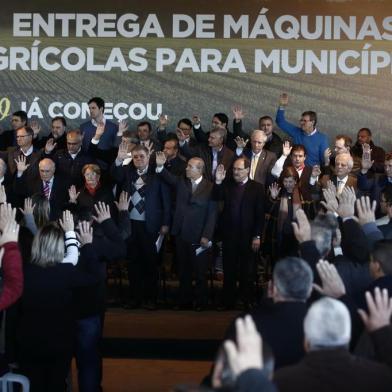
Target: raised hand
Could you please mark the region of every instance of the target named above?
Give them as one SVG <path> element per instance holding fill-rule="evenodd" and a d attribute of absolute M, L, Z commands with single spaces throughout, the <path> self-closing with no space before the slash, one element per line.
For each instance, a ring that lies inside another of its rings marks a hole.
<path fill-rule="evenodd" d="M 324 152 L 323 154 L 324 158 L 324 162 L 325 166 L 329 166 L 330 162 L 330 160 L 332 153 L 330 148 L 327 148 Z"/>
<path fill-rule="evenodd" d="M 81 246 L 83 246 L 87 244 L 92 243 L 93 239 L 93 230 L 89 222 L 85 221 L 81 221 L 83 222 L 79 222 L 78 227 L 79 233 L 75 233 L 78 239 L 81 244 Z"/>
<path fill-rule="evenodd" d="M 15 207 L 13 209 L 11 204 L 10 204 L 5 203 L 0 205 L 0 231 L 3 231 L 9 221 L 15 221 L 16 211 Z"/>
<path fill-rule="evenodd" d="M 283 144 L 283 155 L 286 157 L 290 155 L 292 148 L 292 147 L 289 141 L 285 141 Z"/>
<path fill-rule="evenodd" d="M 251 316 L 248 315 L 243 318 L 238 318 L 235 323 L 236 327 L 237 347 L 231 339 L 224 342 L 224 346 L 231 369 L 236 376 L 248 369 L 263 369 L 262 343 L 262 339 L 256 328 L 255 324 Z"/>
<path fill-rule="evenodd" d="M 120 120 L 122 121 L 119 121 L 118 131 L 117 135 L 118 137 L 122 137 L 124 132 L 128 130 L 128 125 L 126 121 L 124 120 Z"/>
<path fill-rule="evenodd" d="M 363 144 L 362 147 L 362 151 L 361 168 L 361 172 L 364 174 L 368 173 L 367 172 L 372 166 L 374 162 L 374 160 L 371 160 L 371 149 L 369 144 Z"/>
<path fill-rule="evenodd" d="M 116 205 L 118 210 L 121 211 L 128 211 L 131 198 L 132 197 L 128 197 L 128 193 L 124 191 L 122 191 L 119 197 L 119 202 L 115 201 L 115 205 Z"/>
<path fill-rule="evenodd" d="M 334 192 L 332 188 L 324 188 L 323 191 L 324 200 L 319 203 L 328 211 L 333 213 L 337 213 L 338 207 L 338 200 L 336 197 L 336 192 Z"/>
<path fill-rule="evenodd" d="M 338 207 L 337 211 L 336 211 L 341 218 L 349 217 L 353 217 L 354 215 L 355 210 L 356 196 L 355 191 L 353 187 L 349 187 L 345 186 L 340 196 L 339 201 Z"/>
<path fill-rule="evenodd" d="M 249 139 L 244 140 L 244 139 L 238 136 L 234 139 L 234 140 L 236 144 L 237 148 L 242 149 L 244 149 L 246 146 L 249 140 Z"/>
<path fill-rule="evenodd" d="M 26 163 L 26 158 L 24 154 L 21 154 L 14 160 L 16 164 L 17 170 L 20 175 L 24 173 L 30 165 Z"/>
<path fill-rule="evenodd" d="M 318 273 L 320 277 L 322 286 L 315 284 L 312 285 L 318 292 L 324 295 L 334 298 L 339 298 L 346 294 L 345 286 L 341 278 L 334 265 L 325 260 L 319 260 L 316 266 Z"/>
<path fill-rule="evenodd" d="M 237 105 L 236 105 L 232 107 L 232 110 L 235 121 L 238 122 L 242 120 L 245 116 L 245 112 L 243 111 L 241 106 Z"/>
<path fill-rule="evenodd" d="M 328 189 L 332 192 L 337 196 L 337 190 L 335 184 L 334 185 L 333 181 L 329 180 L 327 182 L 327 189 Z"/>
<path fill-rule="evenodd" d="M 33 203 L 31 198 L 25 198 L 24 201 L 24 208 L 19 208 L 19 209 L 23 215 L 33 215 L 34 210 L 35 206 Z"/>
<path fill-rule="evenodd" d="M 158 168 L 163 167 L 166 161 L 166 157 L 163 151 L 157 151 L 155 155 L 156 155 L 156 165 Z"/>
<path fill-rule="evenodd" d="M 0 188 L 0 203 L 5 203 L 7 202 L 7 198 L 4 185 L 1 185 Z"/>
<path fill-rule="evenodd" d="M 219 164 L 217 167 L 215 174 L 215 181 L 217 184 L 221 184 L 224 180 L 226 176 L 226 172 L 225 168 L 223 164 Z"/>
<path fill-rule="evenodd" d="M 144 145 L 147 149 L 150 156 L 154 153 L 153 144 L 154 143 L 150 140 L 146 142 L 145 141 Z"/>
<path fill-rule="evenodd" d="M 187 140 L 189 137 L 189 135 L 186 135 L 181 129 L 177 128 L 176 130 L 176 134 L 179 141 L 179 142 L 183 142 Z"/>
<path fill-rule="evenodd" d="M 320 176 L 321 172 L 320 166 L 318 165 L 314 165 L 312 168 L 311 177 L 312 177 L 316 178 Z"/>
<path fill-rule="evenodd" d="M 311 240 L 311 227 L 308 219 L 305 213 L 302 209 L 297 209 L 295 213 L 296 213 L 296 216 L 297 222 L 292 222 L 292 226 L 294 231 L 294 234 L 296 238 L 299 243 L 305 242 Z"/>
<path fill-rule="evenodd" d="M 0 238 L 0 246 L 4 245 L 5 243 L 12 242 L 17 242 L 18 240 L 19 226 L 16 222 L 15 219 L 10 219 L 3 228 L 2 230 L 2 234 Z"/>
<path fill-rule="evenodd" d="M 168 116 L 164 114 L 160 114 L 159 119 L 159 129 L 161 129 L 162 130 L 166 128 L 169 120 Z"/>
<path fill-rule="evenodd" d="M 287 93 L 282 93 L 280 96 L 279 101 L 279 105 L 282 106 L 287 106 L 288 104 L 289 98 Z"/>
<path fill-rule="evenodd" d="M 96 214 L 97 215 L 93 216 L 93 220 L 100 224 L 104 221 L 111 218 L 110 209 L 109 205 L 108 205 L 103 202 L 99 202 L 94 205 L 95 212 L 96 210 Z"/>
<path fill-rule="evenodd" d="M 368 223 L 375 222 L 375 213 L 377 205 L 377 202 L 374 200 L 371 204 L 370 198 L 367 196 L 363 196 L 359 199 L 357 199 L 356 204 L 357 213 L 359 222 L 360 225 L 364 225 Z"/>
<path fill-rule="evenodd" d="M 281 188 L 278 183 L 274 182 L 276 183 L 271 184 L 269 187 L 270 194 L 272 199 L 277 199 L 281 190 Z"/>
<path fill-rule="evenodd" d="M 39 123 L 37 122 L 39 121 L 34 120 L 30 122 L 30 128 L 33 130 L 34 134 L 34 138 L 36 138 L 40 132 L 41 131 L 41 127 Z"/>
<path fill-rule="evenodd" d="M 45 147 L 45 153 L 47 154 L 51 154 L 56 147 L 57 145 L 57 143 L 55 143 L 53 138 L 51 138 L 47 140 Z"/>
<path fill-rule="evenodd" d="M 80 194 L 81 193 L 76 191 L 76 188 L 73 184 L 69 189 L 68 191 L 69 195 L 69 202 L 75 204 L 77 203 L 77 199 Z"/>
<path fill-rule="evenodd" d="M 390 297 L 387 289 L 380 290 L 377 286 L 374 291 L 374 298 L 368 290 L 365 294 L 368 309 L 368 313 L 361 309 L 357 310 L 368 332 L 372 332 L 379 329 L 384 327 L 390 325 L 390 321 L 392 313 L 392 301 Z"/>
<path fill-rule="evenodd" d="M 128 143 L 124 141 L 122 141 L 119 146 L 117 157 L 116 159 L 121 162 L 123 162 L 128 156 Z"/>
<path fill-rule="evenodd" d="M 101 138 L 105 131 L 105 124 L 103 122 L 99 122 L 97 125 L 96 131 L 95 132 L 94 139 L 99 140 Z"/>
<path fill-rule="evenodd" d="M 70 211 L 66 210 L 64 211 L 63 212 L 62 219 L 59 219 L 59 223 L 61 227 L 65 233 L 70 231 L 74 231 L 74 221 L 73 216 Z"/>
<path fill-rule="evenodd" d="M 201 119 L 200 119 L 199 115 L 196 115 L 196 114 L 192 116 L 192 124 L 195 125 L 199 125 L 201 123 Z"/>

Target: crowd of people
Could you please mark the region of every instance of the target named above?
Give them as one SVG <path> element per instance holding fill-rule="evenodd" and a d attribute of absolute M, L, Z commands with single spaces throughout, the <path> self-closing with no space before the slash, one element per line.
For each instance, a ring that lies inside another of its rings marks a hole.
<path fill-rule="evenodd" d="M 6 310 L 4 363 L 17 363 L 19 372 L 29 378 L 32 391 L 61 391 L 65 389 L 72 356 L 77 360 L 79 391 L 100 391 L 102 367 L 99 348 L 104 323 L 107 263 L 126 259 L 129 285 L 125 308 L 156 310 L 158 306 L 158 279 L 162 250 L 170 243 L 173 267 L 179 283 L 173 309 L 202 311 L 208 307 L 219 310 L 242 309 L 249 315 L 228 327 L 225 343 L 205 384 L 216 390 L 264 391 L 367 390 L 388 391 L 392 386 L 392 334 L 390 323 L 392 308 L 389 292 L 392 288 L 392 154 L 373 144 L 371 129 L 361 128 L 354 144 L 350 135 L 338 134 L 332 144 L 327 135 L 318 130 L 316 112 L 303 111 L 298 127 L 284 119 L 289 96 L 281 94 L 275 122 L 283 138 L 275 131 L 272 117 L 263 115 L 253 131 L 243 130 L 244 110 L 234 106 L 232 130 L 226 113 L 214 113 L 209 130 L 203 129 L 200 117 L 182 118 L 172 127 L 166 114 L 160 115 L 157 127 L 145 120 L 132 131 L 124 120 L 116 124 L 104 117 L 105 103 L 99 96 L 89 100 L 90 120 L 69 131 L 64 117 L 52 118 L 50 134 L 43 136 L 40 125 L 20 110 L 12 114 L 11 129 L 0 133 L 0 240 L 2 264 L 2 288 L 0 294 L 0 310 Z M 218 271 L 223 279 L 222 296 L 213 304 L 208 295 L 208 271 Z M 257 290 L 259 264 L 271 277 L 267 292 L 260 302 Z"/>

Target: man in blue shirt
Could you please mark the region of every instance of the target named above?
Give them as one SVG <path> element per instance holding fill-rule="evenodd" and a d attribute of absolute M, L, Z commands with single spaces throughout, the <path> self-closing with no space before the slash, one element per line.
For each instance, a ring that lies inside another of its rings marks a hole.
<path fill-rule="evenodd" d="M 88 121 L 80 125 L 80 130 L 84 133 L 83 142 L 83 150 L 88 151 L 91 140 L 94 137 L 98 124 L 102 123 L 105 125 L 105 129 L 104 133 L 99 140 L 98 149 L 104 150 L 108 150 L 112 148 L 117 146 L 116 142 L 117 142 L 118 125 L 106 119 L 104 115 L 104 109 L 105 103 L 103 99 L 99 97 L 93 97 L 88 102 L 90 113 L 91 120 Z"/>
<path fill-rule="evenodd" d="M 318 131 L 316 127 L 317 121 L 317 114 L 312 111 L 307 111 L 301 114 L 300 127 L 298 127 L 293 124 L 285 120 L 285 107 L 288 103 L 288 95 L 284 93 L 280 97 L 279 106 L 276 117 L 276 122 L 279 127 L 293 139 L 294 144 L 300 144 L 304 145 L 307 152 L 306 165 L 312 166 L 317 165 L 323 165 L 324 161 L 324 154 L 329 145 L 328 139 L 326 135 Z"/>

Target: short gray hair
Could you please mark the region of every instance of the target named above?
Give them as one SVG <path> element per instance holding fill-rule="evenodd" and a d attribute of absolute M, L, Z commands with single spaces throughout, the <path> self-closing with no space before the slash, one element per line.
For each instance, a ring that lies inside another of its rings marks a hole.
<path fill-rule="evenodd" d="M 325 214 L 318 214 L 314 220 L 311 224 L 311 238 L 315 243 L 315 245 L 321 257 L 325 256 L 330 252 L 332 244 L 332 239 L 338 227 L 338 222 L 336 217 L 332 213 L 328 212 Z"/>
<path fill-rule="evenodd" d="M 310 294 L 313 281 L 313 273 L 309 265 L 303 259 L 296 257 L 286 257 L 277 262 L 273 271 L 273 282 L 280 296 L 284 299 L 302 301 L 306 301 Z"/>
<path fill-rule="evenodd" d="M 309 345 L 310 349 L 318 349 L 343 346 L 348 346 L 351 336 L 351 321 L 349 312 L 346 306 L 341 302 L 335 299 L 327 297 L 325 297 L 315 302 L 311 307 L 310 307 L 304 320 L 304 332 L 305 338 Z"/>
<path fill-rule="evenodd" d="M 348 168 L 351 170 L 353 168 L 354 164 L 353 158 L 350 153 L 344 152 L 337 154 L 335 159 L 335 163 L 338 158 L 342 158 L 346 161 L 347 161 Z"/>

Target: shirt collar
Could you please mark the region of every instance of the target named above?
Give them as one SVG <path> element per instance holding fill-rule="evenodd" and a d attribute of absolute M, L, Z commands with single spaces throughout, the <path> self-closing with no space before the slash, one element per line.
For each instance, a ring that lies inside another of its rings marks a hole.
<path fill-rule="evenodd" d="M 309 134 L 308 135 L 305 131 L 304 133 L 308 136 L 312 136 L 317 132 L 317 128 L 316 128 Z"/>
<path fill-rule="evenodd" d="M 52 176 L 52 177 L 48 182 L 48 183 L 50 187 L 51 188 L 53 184 L 54 180 L 54 176 Z M 42 179 L 42 183 L 45 184 L 46 182 L 47 181 L 43 181 Z"/>
<path fill-rule="evenodd" d="M 71 159 L 75 159 L 75 158 L 79 153 L 81 151 L 81 147 L 76 153 L 71 153 L 73 154 L 69 153 L 69 155 L 73 158 Z"/>
<path fill-rule="evenodd" d="M 348 174 L 347 176 L 341 179 L 340 180 L 337 176 L 337 183 L 342 182 L 343 182 L 344 186 L 345 185 L 348 179 Z"/>
<path fill-rule="evenodd" d="M 203 176 L 200 176 L 198 179 L 194 180 L 193 181 L 194 184 L 199 185 L 203 178 Z"/>
<path fill-rule="evenodd" d="M 145 174 L 148 172 L 148 164 L 145 169 L 141 171 L 138 169 L 137 168 L 137 173 L 140 177 L 141 176 Z"/>
<path fill-rule="evenodd" d="M 26 157 L 31 155 L 33 152 L 33 145 L 31 145 L 31 146 L 26 152 L 22 151 L 24 150 L 20 148 L 20 150 Z"/>
<path fill-rule="evenodd" d="M 91 122 L 94 127 L 97 127 L 98 125 L 97 121 L 95 119 L 91 119 Z M 101 121 L 105 124 L 106 124 L 106 120 L 105 116 L 103 116 Z"/>

